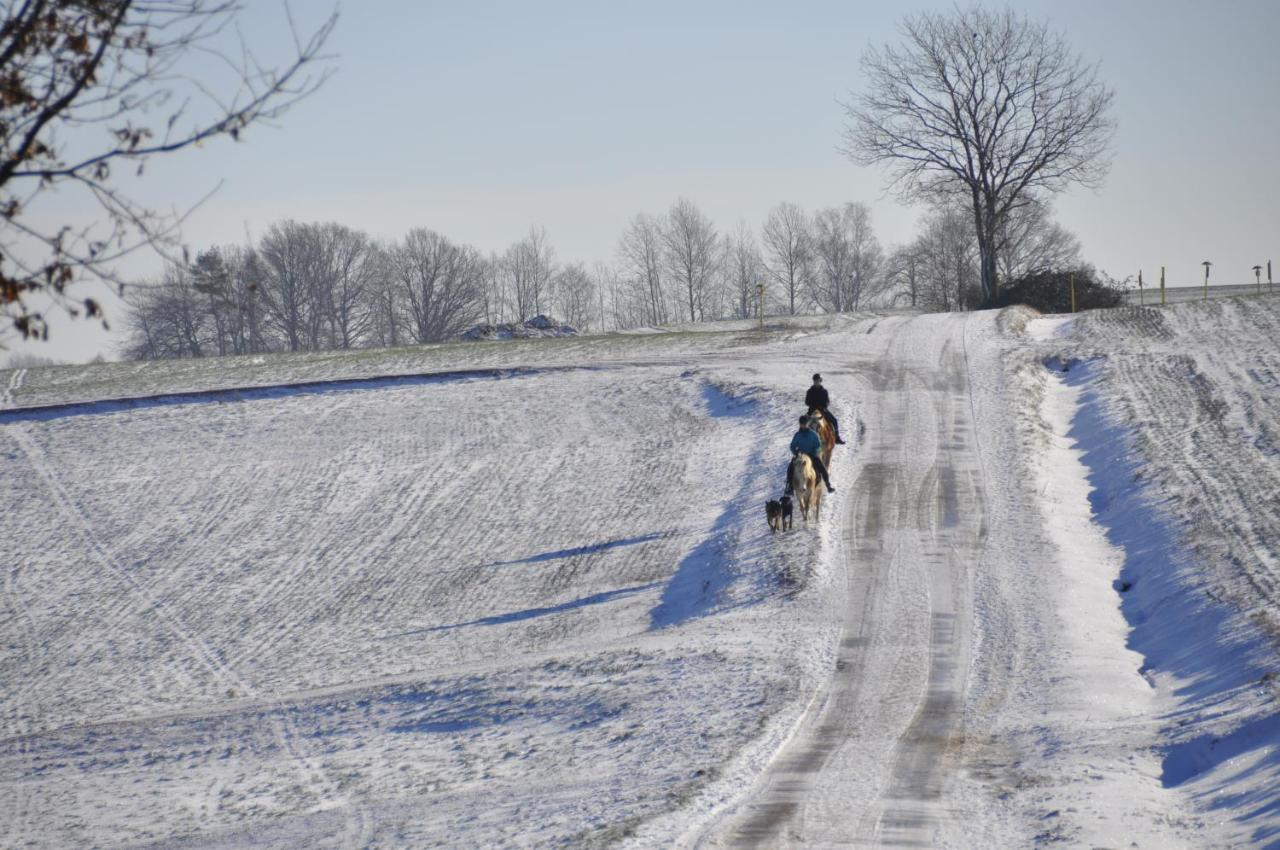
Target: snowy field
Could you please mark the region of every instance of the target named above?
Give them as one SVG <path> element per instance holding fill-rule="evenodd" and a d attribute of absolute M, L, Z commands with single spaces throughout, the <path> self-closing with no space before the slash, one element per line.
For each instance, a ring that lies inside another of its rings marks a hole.
<path fill-rule="evenodd" d="M 903 845 L 976 846 L 1264 846 L 1280 838 L 1276 661 L 1280 407 L 1279 312 L 1270 302 L 1233 300 L 1038 319 L 1025 310 L 950 316 L 867 315 L 680 328 L 661 333 L 360 352 L 0 372 L 0 482 L 7 550 L 0 635 L 0 847 L 426 847 Z M 777 537 L 766 528 L 762 502 L 777 495 L 799 406 L 811 372 L 823 371 L 849 445 L 837 448 L 822 518 Z"/>
<path fill-rule="evenodd" d="M 813 334 L 802 329 L 765 334 L 771 353 L 755 366 L 751 333 L 674 334 L 517 346 L 521 369 L 468 374 L 493 348 L 454 346 L 446 375 L 13 413 L 3 423 L 5 530 L 13 560 L 6 571 L 0 814 L 5 846 L 450 846 L 575 844 L 621 835 L 632 823 L 687 801 L 752 741 L 763 746 L 822 673 L 831 627 L 823 609 L 823 533 L 769 538 L 761 504 L 780 487 L 793 420 L 811 369 Z M 41 381 L 6 374 L 17 402 L 84 400 L 75 374 Z M 190 364 L 157 364 L 137 385 L 152 393 L 191 391 Z M 329 376 L 308 363 L 305 378 L 352 376 L 339 367 Z M 299 370 L 287 361 L 281 379 L 296 382 Z"/>

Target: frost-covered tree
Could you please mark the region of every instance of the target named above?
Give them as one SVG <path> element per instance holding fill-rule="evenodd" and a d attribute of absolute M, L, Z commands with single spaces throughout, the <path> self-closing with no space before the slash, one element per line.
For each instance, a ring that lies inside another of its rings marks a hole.
<path fill-rule="evenodd" d="M 811 223 L 807 214 L 797 205 L 784 202 L 775 207 L 769 214 L 762 228 L 762 240 L 765 251 L 765 267 L 770 277 L 780 291 L 790 314 L 795 315 L 797 311 L 797 298 L 803 294 L 808 285 L 813 259 L 813 240 Z"/>
<path fill-rule="evenodd" d="M 766 284 L 764 264 L 754 235 L 746 221 L 740 221 L 735 231 L 725 236 L 725 244 L 722 254 L 723 275 L 733 303 L 733 313 L 739 318 L 748 318 L 756 315 L 759 305 L 759 286 Z"/>
<path fill-rule="evenodd" d="M 560 320 L 580 331 L 589 328 L 597 310 L 597 295 L 595 282 L 582 265 L 575 263 L 561 268 L 556 275 L 553 288 L 556 311 Z"/>
<path fill-rule="evenodd" d="M 822 309 L 835 312 L 858 309 L 864 296 L 873 293 L 878 279 L 883 253 L 872 229 L 869 209 L 863 203 L 849 203 L 842 207 L 823 210 L 815 214 L 813 221 L 813 265 L 810 284 L 814 300 Z"/>
<path fill-rule="evenodd" d="M 718 235 L 712 222 L 690 201 L 680 197 L 669 211 L 662 231 L 663 259 L 667 274 L 680 287 L 690 323 L 708 318 L 708 307 L 718 262 Z"/>
<path fill-rule="evenodd" d="M 516 321 L 524 321 L 548 309 L 551 284 L 556 271 L 555 251 L 550 247 L 545 228 L 533 227 L 525 238 L 510 247 L 504 255 L 499 268 L 513 316 Z"/>
<path fill-rule="evenodd" d="M 621 294 L 621 310 L 628 320 L 626 326 L 641 324 L 661 325 L 668 321 L 667 297 L 664 291 L 662 224 L 657 218 L 640 213 L 631 220 L 619 241 L 617 253 L 627 291 Z"/>

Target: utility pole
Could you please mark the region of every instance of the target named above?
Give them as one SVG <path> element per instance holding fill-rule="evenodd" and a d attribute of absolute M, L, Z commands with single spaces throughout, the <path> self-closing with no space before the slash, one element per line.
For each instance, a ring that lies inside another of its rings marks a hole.
<path fill-rule="evenodd" d="M 1165 267 L 1161 266 L 1160 287 L 1161 305 L 1165 306 L 1166 302 L 1165 285 Z"/>
<path fill-rule="evenodd" d="M 1144 296 L 1143 281 L 1143 276 L 1141 268 L 1138 275 L 1138 285 L 1140 293 L 1140 306 L 1145 306 Z"/>
<path fill-rule="evenodd" d="M 1208 291 L 1209 271 L 1212 264 L 1211 261 L 1202 261 L 1202 265 L 1205 267 L 1204 288 L 1204 293 L 1203 298 L 1207 301 L 1208 295 Z"/>
<path fill-rule="evenodd" d="M 764 328 L 764 284 L 760 283 L 757 287 L 758 291 L 758 304 L 759 326 L 762 331 Z"/>
<path fill-rule="evenodd" d="M 1071 312 L 1076 314 L 1076 299 L 1075 278 L 1075 274 L 1073 271 L 1070 276 L 1071 304 Z"/>

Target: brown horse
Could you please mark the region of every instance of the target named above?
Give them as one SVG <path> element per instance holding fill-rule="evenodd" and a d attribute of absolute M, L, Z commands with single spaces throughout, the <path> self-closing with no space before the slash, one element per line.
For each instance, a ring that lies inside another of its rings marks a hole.
<path fill-rule="evenodd" d="M 817 409 L 811 409 L 808 414 L 811 428 L 817 433 L 822 444 L 822 448 L 819 453 L 824 465 L 830 473 L 832 451 L 836 443 L 834 430 L 821 411 Z"/>
<path fill-rule="evenodd" d="M 813 511 L 815 522 L 819 519 L 823 488 L 820 485 L 819 477 L 811 459 L 807 454 L 797 453 L 792 466 L 791 477 L 792 489 L 800 508 L 804 522 L 808 521 L 810 507 Z"/>

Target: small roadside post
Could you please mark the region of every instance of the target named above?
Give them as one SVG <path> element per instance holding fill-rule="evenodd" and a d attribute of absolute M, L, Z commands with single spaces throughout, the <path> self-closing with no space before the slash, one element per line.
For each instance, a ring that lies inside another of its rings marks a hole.
<path fill-rule="evenodd" d="M 1076 314 L 1076 301 L 1075 278 L 1075 274 L 1073 271 L 1070 276 L 1071 304 L 1071 312 Z"/>
<path fill-rule="evenodd" d="M 1145 306 L 1143 284 L 1143 276 L 1141 268 L 1138 275 L 1138 284 L 1140 295 L 1140 306 Z"/>
<path fill-rule="evenodd" d="M 1269 291 L 1271 293 L 1273 293 L 1273 284 L 1272 277 L 1271 260 L 1267 260 L 1267 268 Z"/>
<path fill-rule="evenodd" d="M 1209 271 L 1212 264 L 1211 261 L 1202 261 L 1202 265 L 1205 267 L 1204 290 L 1203 300 L 1207 300 L 1208 294 Z"/>
<path fill-rule="evenodd" d="M 1261 284 L 1261 271 L 1262 267 L 1260 264 L 1252 267 L 1255 272 L 1255 275 L 1257 287 L 1257 294 L 1262 295 Z"/>
<path fill-rule="evenodd" d="M 1165 267 L 1161 266 L 1160 285 L 1161 306 L 1165 306 L 1166 302 L 1165 297 Z"/>
<path fill-rule="evenodd" d="M 763 283 L 757 284 L 758 294 L 758 306 L 759 326 L 762 331 L 764 328 L 764 287 Z"/>

